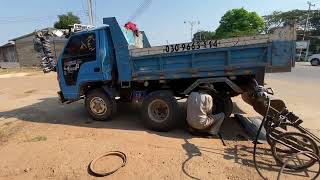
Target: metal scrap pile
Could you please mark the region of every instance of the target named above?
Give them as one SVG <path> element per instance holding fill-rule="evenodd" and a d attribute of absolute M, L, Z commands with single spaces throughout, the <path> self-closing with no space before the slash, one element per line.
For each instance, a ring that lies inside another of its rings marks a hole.
<path fill-rule="evenodd" d="M 54 60 L 54 56 L 50 42 L 50 37 L 52 37 L 52 34 L 49 32 L 40 31 L 35 33 L 34 42 L 35 49 L 40 55 L 42 62 L 41 60 L 41 65 L 44 73 L 48 73 L 51 71 L 55 71 L 56 62 Z"/>

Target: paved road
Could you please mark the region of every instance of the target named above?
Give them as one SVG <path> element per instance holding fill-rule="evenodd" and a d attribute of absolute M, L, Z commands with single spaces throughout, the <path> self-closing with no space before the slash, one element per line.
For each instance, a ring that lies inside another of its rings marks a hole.
<path fill-rule="evenodd" d="M 320 75 L 320 67 L 314 67 L 307 63 L 297 63 L 295 67 L 292 72 L 288 73 L 278 73 L 268 74 L 266 77 L 266 81 L 267 85 L 273 88 L 277 97 L 286 101 L 288 108 L 297 114 L 305 121 L 304 124 L 305 127 L 312 129 L 320 130 L 320 113 L 319 109 L 320 97 L 320 81 L 319 83 Z"/>

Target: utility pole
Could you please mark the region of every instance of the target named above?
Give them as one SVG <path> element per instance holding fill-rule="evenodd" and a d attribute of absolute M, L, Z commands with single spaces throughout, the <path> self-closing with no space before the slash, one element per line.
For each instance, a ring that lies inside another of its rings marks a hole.
<path fill-rule="evenodd" d="M 87 0 L 88 4 L 88 13 L 89 25 L 92 25 L 93 27 L 93 19 L 92 4 L 92 0 Z"/>
<path fill-rule="evenodd" d="M 315 4 L 313 4 L 309 1 L 307 2 L 309 7 L 308 9 L 306 23 L 304 28 L 303 39 L 304 41 L 305 39 L 306 32 L 308 28 L 310 15 L 311 9 L 311 7 L 315 7 Z"/>
<path fill-rule="evenodd" d="M 193 30 L 195 25 L 199 25 L 200 23 L 200 21 L 184 21 L 185 24 L 188 24 L 186 23 L 190 24 L 190 29 L 191 37 L 191 41 L 193 41 Z"/>
<path fill-rule="evenodd" d="M 304 41 L 305 40 L 306 32 L 308 28 L 309 24 L 310 13 L 311 11 L 311 7 L 315 7 L 315 4 L 313 4 L 309 1 L 307 1 L 307 3 L 309 7 L 307 13 L 307 17 L 306 22 L 303 33 L 302 41 Z M 308 55 L 309 43 L 307 45 L 307 50 L 305 55 L 305 59 Z M 300 49 L 299 57 L 299 61 L 301 61 L 302 49 Z"/>

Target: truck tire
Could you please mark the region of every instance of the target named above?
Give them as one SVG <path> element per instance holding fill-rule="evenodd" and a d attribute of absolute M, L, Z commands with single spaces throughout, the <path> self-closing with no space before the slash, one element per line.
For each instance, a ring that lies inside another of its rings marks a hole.
<path fill-rule="evenodd" d="M 310 61 L 310 62 L 312 66 L 316 66 L 320 65 L 320 60 L 316 58 L 315 58 Z"/>
<path fill-rule="evenodd" d="M 159 90 L 161 91 L 156 91 L 149 94 L 144 100 L 142 106 L 142 116 L 144 123 L 146 126 L 148 128 L 155 131 L 165 132 L 170 130 L 174 128 L 176 125 L 178 121 L 178 115 L 179 109 L 177 101 L 171 92 L 169 91 Z"/>
<path fill-rule="evenodd" d="M 94 120 L 101 121 L 105 121 L 111 118 L 112 115 L 114 111 L 114 104 L 112 100 L 107 93 L 106 93 L 101 89 L 96 89 L 91 91 L 86 95 L 85 102 L 85 107 L 89 114 Z"/>
<path fill-rule="evenodd" d="M 226 97 L 215 95 L 211 95 L 213 99 L 213 107 L 212 112 L 213 114 L 217 114 L 222 112 L 224 113 L 226 118 L 230 117 L 233 111 L 233 103 L 230 97 Z"/>

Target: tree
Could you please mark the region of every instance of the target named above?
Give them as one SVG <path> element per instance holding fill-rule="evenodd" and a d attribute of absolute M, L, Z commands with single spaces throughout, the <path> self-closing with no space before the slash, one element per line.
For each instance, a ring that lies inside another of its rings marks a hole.
<path fill-rule="evenodd" d="M 259 16 L 256 12 L 249 12 L 243 8 L 239 8 L 241 9 L 234 9 L 227 11 L 220 21 L 220 25 L 217 29 L 215 34 L 218 39 L 224 38 L 237 37 L 243 36 L 254 35 L 258 34 L 264 31 L 265 24 L 263 18 Z"/>
<path fill-rule="evenodd" d="M 58 15 L 59 21 L 54 23 L 54 27 L 58 29 L 68 29 L 70 25 L 79 24 L 81 23 L 80 18 L 72 13 L 73 12 L 69 12 L 66 14 Z"/>
<path fill-rule="evenodd" d="M 211 31 L 198 31 L 198 32 L 194 34 L 193 39 L 193 41 L 203 41 L 212 40 L 216 39 L 215 34 L 215 32 Z"/>
<path fill-rule="evenodd" d="M 271 33 L 274 29 L 287 24 L 291 24 L 291 25 L 295 24 L 301 29 L 305 24 L 306 15 L 307 11 L 303 10 L 291 10 L 293 11 L 284 12 L 278 11 L 274 11 L 271 15 L 267 15 L 263 17 L 265 21 L 266 27 L 265 32 L 267 33 Z"/>
<path fill-rule="evenodd" d="M 298 28 L 298 34 L 302 34 L 305 27 L 308 11 L 306 10 L 300 10 L 296 9 L 296 10 L 287 11 L 287 12 L 276 11 L 269 15 L 264 16 L 266 27 L 265 32 L 269 33 L 273 31 L 275 28 L 288 24 L 292 24 L 290 25 L 296 24 Z M 309 12 L 309 25 L 308 23 L 309 30 L 308 34 L 313 35 L 320 35 L 320 10 L 313 10 Z"/>

